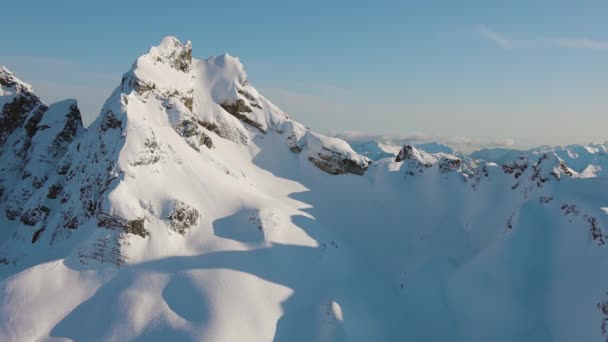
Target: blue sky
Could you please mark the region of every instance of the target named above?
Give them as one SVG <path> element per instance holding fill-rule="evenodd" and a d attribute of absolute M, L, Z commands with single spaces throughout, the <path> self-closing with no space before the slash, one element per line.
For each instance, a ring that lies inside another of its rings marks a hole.
<path fill-rule="evenodd" d="M 0 16 L 3 28 L 0 62 L 26 81 L 48 102 L 70 97 L 78 99 L 87 121 L 95 118 L 104 101 L 136 58 L 169 34 L 193 42 L 195 57 L 202 58 L 227 52 L 240 58 L 254 86 L 293 117 L 317 130 L 326 132 L 348 130 L 406 136 L 414 134 L 448 139 L 470 139 L 497 145 L 514 143 L 518 146 L 545 144 L 583 143 L 608 140 L 608 1 L 417 1 L 383 2 L 334 1 L 289 3 L 284 1 L 179 1 L 51 1 L 14 1 L 2 5 Z"/>

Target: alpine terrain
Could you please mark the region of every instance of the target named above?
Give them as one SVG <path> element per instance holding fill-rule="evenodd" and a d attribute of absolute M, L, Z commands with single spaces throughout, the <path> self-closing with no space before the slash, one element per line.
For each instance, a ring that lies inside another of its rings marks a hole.
<path fill-rule="evenodd" d="M 409 145 L 383 151 L 378 144 L 360 145 L 354 150 L 346 141 L 314 132 L 274 105 L 251 84 L 238 58 L 226 54 L 201 60 L 192 57 L 192 45 L 168 36 L 133 63 L 90 126 L 83 127 L 80 110 L 74 99 L 46 105 L 30 86 L 8 70 L 0 67 L 0 341 L 173 341 L 608 341 L 608 145 L 545 147 L 527 151 L 493 149 L 464 155 L 440 144 Z"/>

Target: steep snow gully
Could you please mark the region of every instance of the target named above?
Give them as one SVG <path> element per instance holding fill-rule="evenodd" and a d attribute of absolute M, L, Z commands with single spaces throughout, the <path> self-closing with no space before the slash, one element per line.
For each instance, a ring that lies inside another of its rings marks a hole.
<path fill-rule="evenodd" d="M 380 150 L 373 143 L 360 145 L 355 152 L 346 141 L 316 133 L 293 119 L 263 96 L 249 81 L 240 60 L 227 54 L 203 60 L 192 58 L 192 45 L 169 36 L 136 60 L 105 103 L 98 118 L 85 130 L 76 101 L 68 100 L 46 106 L 30 87 L 5 68 L 0 68 L 0 341 L 89 340 L 317 341 L 608 341 L 608 312 L 607 179 L 603 170 L 608 164 L 607 145 L 572 146 L 521 151 L 482 150 L 467 156 L 447 148 L 426 151 L 424 146 L 404 145 L 396 155 Z M 373 148 L 376 161 L 364 156 L 366 147 Z"/>

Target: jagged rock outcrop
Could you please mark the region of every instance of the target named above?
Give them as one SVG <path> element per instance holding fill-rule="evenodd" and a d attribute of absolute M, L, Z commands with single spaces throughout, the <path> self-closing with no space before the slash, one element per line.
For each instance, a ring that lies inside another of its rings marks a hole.
<path fill-rule="evenodd" d="M 574 171 L 570 169 L 565 165 L 564 161 L 560 158 L 554 153 L 548 153 L 541 156 L 536 164 L 533 165 L 533 171 L 531 179 L 532 181 L 536 181 L 538 185 L 547 181 L 551 178 L 556 180 L 560 180 L 561 175 L 573 176 Z"/>
<path fill-rule="evenodd" d="M 322 150 L 316 153 L 316 156 L 313 155 L 309 156 L 309 160 L 315 164 L 320 169 L 330 174 L 335 175 L 351 173 L 358 175 L 364 175 L 369 163 L 365 161 L 356 161 L 339 152 L 330 149 L 322 146 Z"/>
<path fill-rule="evenodd" d="M 186 233 L 188 229 L 198 224 L 200 216 L 199 211 L 195 208 L 181 201 L 175 201 L 169 214 L 166 218 L 168 220 L 170 228 L 182 235 Z"/>
<path fill-rule="evenodd" d="M 161 42 L 159 46 L 151 48 L 149 54 L 151 58 L 160 63 L 168 65 L 178 70 L 186 73 L 191 70 L 192 62 L 192 45 L 190 40 L 183 44 L 173 37 L 165 37 Z"/>
<path fill-rule="evenodd" d="M 512 189 L 522 188 L 525 194 L 530 188 L 542 188 L 545 183 L 552 180 L 559 181 L 563 175 L 570 177 L 575 176 L 579 176 L 577 172 L 567 167 L 563 160 L 554 153 L 550 152 L 542 155 L 535 163 L 528 155 L 521 156 L 515 160 L 502 165 L 501 168 L 504 173 L 512 176 L 515 182 L 512 186 Z"/>
<path fill-rule="evenodd" d="M 66 100 L 46 106 L 33 92 L 31 86 L 21 81 L 5 68 L 0 66 L 0 105 L 2 111 L 0 115 L 0 186 L 0 206 L 4 209 L 2 214 L 9 220 L 18 220 L 28 226 L 40 226 L 50 214 L 53 206 L 50 202 L 59 195 L 61 183 L 49 184 L 49 178 L 54 178 L 56 166 L 65 155 L 68 148 L 84 131 L 80 112 L 75 100 Z M 51 186 L 53 191 L 47 190 Z"/>

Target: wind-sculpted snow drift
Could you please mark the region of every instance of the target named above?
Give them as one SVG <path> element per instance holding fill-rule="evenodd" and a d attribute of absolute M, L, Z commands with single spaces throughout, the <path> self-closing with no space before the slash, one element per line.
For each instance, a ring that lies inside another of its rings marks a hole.
<path fill-rule="evenodd" d="M 46 106 L 29 87 L 4 68 L 0 69 L 0 237 L 0 341 L 60 340 L 351 341 L 602 341 L 608 338 L 607 214 L 606 179 L 601 169 L 607 160 L 600 147 L 584 150 L 596 153 L 588 165 L 570 165 L 559 150 L 522 154 L 500 162 L 454 153 L 434 152 L 407 145 L 395 156 L 373 162 L 353 151 L 346 142 L 319 134 L 299 124 L 261 95 L 249 82 L 239 60 L 226 54 L 200 61 L 192 57 L 192 45 L 169 36 L 135 62 L 105 104 L 96 122 L 84 130 L 76 102 L 69 100 Z"/>

